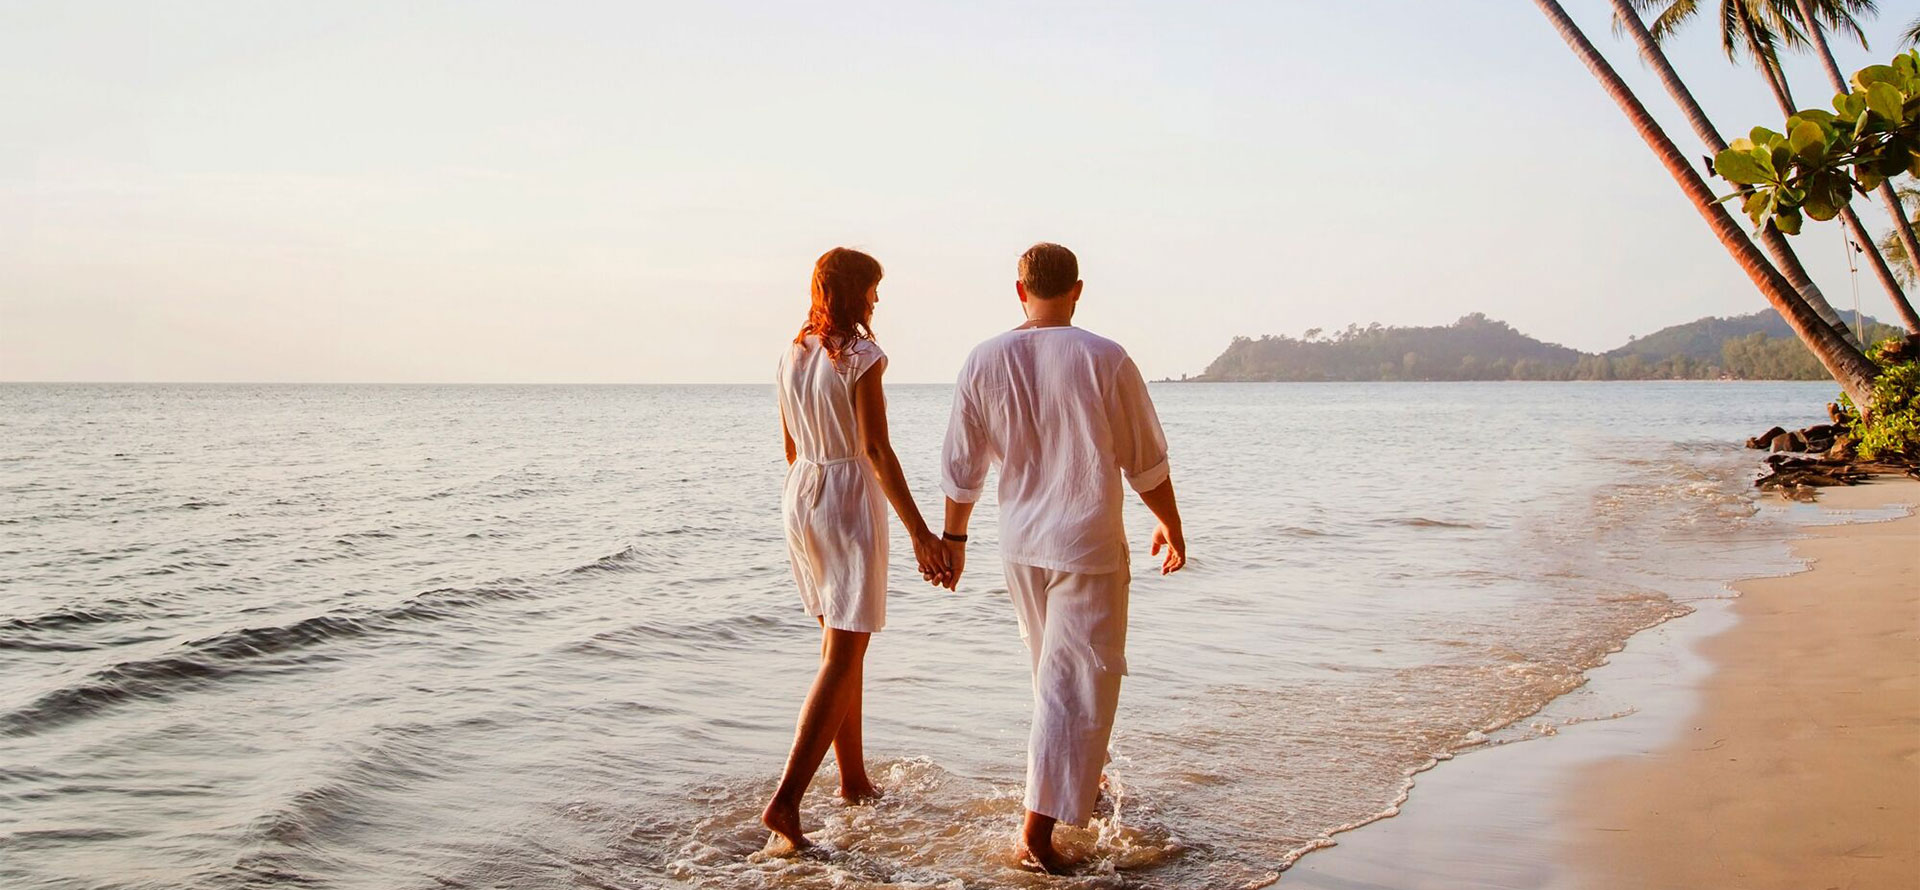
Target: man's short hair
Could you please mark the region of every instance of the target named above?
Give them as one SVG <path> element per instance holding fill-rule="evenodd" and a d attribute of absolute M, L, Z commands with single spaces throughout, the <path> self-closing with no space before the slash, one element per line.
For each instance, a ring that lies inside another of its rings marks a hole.
<path fill-rule="evenodd" d="M 1018 268 L 1019 280 L 1030 297 L 1049 299 L 1065 295 L 1079 279 L 1077 257 L 1067 248 L 1056 243 L 1042 242 L 1032 246 L 1020 257 Z"/>

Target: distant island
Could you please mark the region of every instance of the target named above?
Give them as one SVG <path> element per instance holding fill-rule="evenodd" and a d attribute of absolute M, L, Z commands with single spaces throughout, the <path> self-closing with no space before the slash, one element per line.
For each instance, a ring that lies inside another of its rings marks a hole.
<path fill-rule="evenodd" d="M 1831 380 L 1830 376 L 1777 313 L 1770 309 L 1749 315 L 1724 318 L 1710 317 L 1666 328 L 1604 353 L 1588 353 L 1535 339 L 1481 313 L 1470 314 L 1451 325 L 1427 327 L 1351 326 L 1331 334 L 1311 328 L 1300 339 L 1286 336 L 1238 337 L 1198 376 L 1181 378 L 1187 381 L 1289 381 L 1638 380 L 1678 379 Z M 1868 343 L 1902 333 L 1896 328 L 1865 317 Z M 1854 313 L 1842 313 L 1851 330 L 1855 325 Z"/>

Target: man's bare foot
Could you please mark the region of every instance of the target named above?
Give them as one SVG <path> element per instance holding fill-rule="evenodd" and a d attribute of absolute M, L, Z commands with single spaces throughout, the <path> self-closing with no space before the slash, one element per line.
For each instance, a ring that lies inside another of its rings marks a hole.
<path fill-rule="evenodd" d="M 1084 861 L 1084 857 L 1064 855 L 1049 843 L 1045 845 L 1030 844 L 1023 841 L 1016 846 L 1015 853 L 1016 862 L 1019 867 L 1031 871 L 1056 875 L 1069 873 Z"/>
<path fill-rule="evenodd" d="M 840 789 L 839 794 L 847 804 L 857 805 L 874 802 L 882 797 L 882 792 L 867 779 L 863 778 L 856 782 L 843 782 Z"/>
<path fill-rule="evenodd" d="M 805 850 L 813 846 L 801 830 L 798 808 L 785 808 L 776 801 L 769 804 L 761 816 L 761 821 L 785 847 L 781 849 L 775 849 L 777 843 L 770 843 L 768 851 L 778 856 Z"/>

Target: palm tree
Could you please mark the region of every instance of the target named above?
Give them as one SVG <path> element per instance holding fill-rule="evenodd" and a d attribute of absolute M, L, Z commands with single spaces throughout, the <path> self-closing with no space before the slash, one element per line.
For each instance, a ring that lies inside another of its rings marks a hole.
<path fill-rule="evenodd" d="M 1916 17 L 1909 25 L 1907 31 L 1902 35 L 1902 39 L 1909 45 L 1913 45 L 1920 44 L 1920 17 Z"/>
<path fill-rule="evenodd" d="M 1786 118 L 1798 112 L 1776 50 L 1780 45 L 1799 46 L 1810 42 L 1800 27 L 1801 16 L 1797 0 L 1720 0 L 1718 8 L 1723 49 L 1730 60 L 1738 62 L 1743 53 L 1750 55 Z M 1840 219 L 1868 259 L 1868 263 L 1896 308 L 1911 328 L 1915 320 L 1899 281 L 1876 246 L 1876 241 L 1849 205 L 1841 208 Z M 1702 0 L 1631 0 L 1639 9 L 1660 9 L 1649 29 L 1657 41 L 1664 39 L 1703 10 Z M 1818 0 L 1814 10 L 1839 30 L 1851 33 L 1864 41 L 1864 35 L 1853 15 L 1875 12 L 1874 0 Z M 1845 327 L 1829 304 L 1820 314 L 1830 323 Z"/>
<path fill-rule="evenodd" d="M 1654 70 L 1670 95 L 1686 116 L 1697 137 L 1715 155 L 1726 149 L 1727 145 L 1671 64 L 1629 0 L 1611 0 L 1615 12 L 1614 21 L 1616 30 L 1624 30 L 1633 39 L 1643 58 Z M 1861 345 L 1853 339 L 1844 322 L 1826 300 L 1781 232 L 1770 220 L 1760 232 L 1761 243 L 1798 294 L 1829 324 L 1857 347 Z"/>
<path fill-rule="evenodd" d="M 1799 28 L 1793 0 L 1719 0 L 1717 11 L 1722 47 L 1729 60 L 1738 63 L 1743 52 L 1753 55 L 1757 66 L 1776 91 L 1785 89 L 1784 77 L 1777 63 L 1778 44 L 1798 45 L 1806 40 Z M 1663 42 L 1706 8 L 1702 0 L 1632 0 L 1634 7 L 1643 10 L 1660 10 L 1648 27 L 1656 41 Z"/>
<path fill-rule="evenodd" d="M 1849 5 L 1860 7 L 1869 12 L 1873 11 L 1872 0 L 1829 0 L 1818 5 L 1811 0 L 1797 0 L 1797 10 L 1834 88 L 1839 93 L 1851 92 L 1846 79 L 1840 72 L 1825 36 L 1825 27 L 1830 26 L 1853 32 L 1865 47 L 1864 36 L 1855 22 L 1837 7 Z M 1877 191 L 1883 205 L 1893 222 L 1893 230 L 1908 257 L 1920 257 L 1920 241 L 1891 182 L 1882 180 Z M 1896 297 L 1895 303 L 1910 331 L 1920 334 L 1920 317 L 1903 297 Z"/>
<path fill-rule="evenodd" d="M 1865 411 L 1871 411 L 1873 382 L 1877 372 L 1875 366 L 1796 295 L 1789 283 L 1746 236 L 1741 228 L 1606 60 L 1587 39 L 1556 0 L 1535 0 L 1536 4 L 1627 117 L 1737 263 L 1854 402 Z"/>
<path fill-rule="evenodd" d="M 1738 61 L 1742 52 L 1753 54 L 1776 96 L 1788 89 L 1777 63 L 1776 45 L 1781 42 L 1797 43 L 1805 40 L 1794 22 L 1792 0 L 1720 0 L 1718 8 L 1722 47 L 1731 61 Z M 1789 248 L 1785 253 L 1769 244 L 1768 249 L 1792 284 L 1823 320 L 1851 341 L 1853 335 Z M 1657 48 L 1651 54 L 1643 44 L 1641 53 L 1660 75 L 1670 94 L 1687 114 L 1698 136 L 1717 153 L 1724 144 L 1703 114 L 1694 114 L 1698 106 Z M 1650 25 L 1642 27 L 1656 45 L 1706 8 L 1700 0 L 1630 0 L 1630 5 L 1642 9 L 1660 9 Z M 1631 32 L 1628 19 L 1639 22 L 1638 14 L 1615 3 L 1614 28 Z M 1777 236 L 1762 231 L 1763 244 Z M 1633 34 L 1637 44 L 1643 38 Z M 1779 243 L 1785 248 L 1784 236 Z"/>

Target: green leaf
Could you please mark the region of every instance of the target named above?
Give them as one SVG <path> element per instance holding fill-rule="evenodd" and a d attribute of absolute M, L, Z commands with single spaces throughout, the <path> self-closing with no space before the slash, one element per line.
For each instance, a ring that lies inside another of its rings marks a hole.
<path fill-rule="evenodd" d="M 1792 170 L 1793 154 L 1784 143 L 1771 147 L 1770 158 L 1771 168 L 1779 177 L 1783 178 Z"/>
<path fill-rule="evenodd" d="M 1869 192 L 1875 190 L 1887 178 L 1875 171 L 1872 164 L 1861 164 L 1854 167 L 1854 174 L 1853 178 L 1863 192 Z"/>
<path fill-rule="evenodd" d="M 1829 191 L 1823 187 L 1813 187 L 1808 189 L 1808 195 L 1802 206 L 1808 215 L 1817 221 L 1826 221 L 1835 217 L 1838 213 L 1838 208 L 1833 202 Z"/>
<path fill-rule="evenodd" d="M 1729 150 L 1744 152 L 1751 151 L 1755 146 L 1753 142 L 1744 137 L 1734 139 L 1728 146 Z"/>
<path fill-rule="evenodd" d="M 1766 218 L 1772 214 L 1776 203 L 1776 197 L 1768 193 L 1763 192 L 1756 195 L 1761 199 L 1756 206 L 1752 201 L 1746 209 L 1749 216 L 1756 229 L 1764 226 Z"/>
<path fill-rule="evenodd" d="M 1851 84 L 1858 90 L 1866 90 L 1874 83 L 1897 83 L 1899 79 L 1899 73 L 1895 68 L 1885 65 L 1871 65 L 1856 71 Z"/>
<path fill-rule="evenodd" d="M 1852 138 L 1857 141 L 1864 135 L 1869 126 L 1872 116 L 1871 112 L 1863 110 L 1859 114 L 1853 130 Z"/>
<path fill-rule="evenodd" d="M 1750 132 L 1749 138 L 1757 146 L 1771 147 L 1776 144 L 1784 142 L 1783 136 L 1764 127 L 1755 126 Z"/>
<path fill-rule="evenodd" d="M 1819 125 L 1811 122 L 1802 122 L 1792 128 L 1789 137 L 1789 144 L 1793 153 L 1809 161 L 1817 161 L 1825 154 L 1827 143 L 1826 134 Z"/>
<path fill-rule="evenodd" d="M 1802 223 L 1802 217 L 1800 211 L 1796 208 L 1789 207 L 1780 209 L 1773 217 L 1773 222 L 1780 231 L 1788 235 L 1796 235 L 1801 231 Z"/>
<path fill-rule="evenodd" d="M 1770 171 L 1762 168 L 1756 160 L 1759 151 L 1746 151 L 1731 148 L 1716 155 L 1714 166 L 1715 172 L 1728 181 L 1740 184 L 1754 184 L 1768 181 Z"/>
<path fill-rule="evenodd" d="M 1799 121 L 1811 121 L 1819 124 L 1832 125 L 1837 115 L 1821 109 L 1807 109 L 1797 112 L 1794 117 L 1789 118 L 1789 131 Z"/>
<path fill-rule="evenodd" d="M 1889 83 L 1877 82 L 1871 85 L 1867 92 L 1867 105 L 1876 114 L 1896 125 L 1902 121 L 1903 96 L 1898 88 Z"/>
<path fill-rule="evenodd" d="M 1743 202 L 1742 209 L 1750 218 L 1758 219 L 1758 214 L 1766 205 L 1769 199 L 1764 192 L 1757 190 L 1749 193 Z"/>

